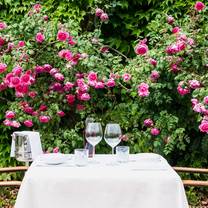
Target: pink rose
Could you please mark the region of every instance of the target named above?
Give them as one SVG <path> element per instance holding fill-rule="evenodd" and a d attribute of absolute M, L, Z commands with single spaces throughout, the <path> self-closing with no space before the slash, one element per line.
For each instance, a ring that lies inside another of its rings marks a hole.
<path fill-rule="evenodd" d="M 128 82 L 131 78 L 131 75 L 127 73 L 124 73 L 122 76 L 124 82 Z"/>
<path fill-rule="evenodd" d="M 11 77 L 11 83 L 12 87 L 15 87 L 19 85 L 20 83 L 20 78 L 18 77 Z"/>
<path fill-rule="evenodd" d="M 105 86 L 104 82 L 100 81 L 98 82 L 96 82 L 95 87 L 97 89 L 101 89 L 105 88 Z"/>
<path fill-rule="evenodd" d="M 179 27 L 175 27 L 172 29 L 172 33 L 175 34 L 180 32 L 180 28 Z"/>
<path fill-rule="evenodd" d="M 21 68 L 23 67 L 17 66 L 12 70 L 12 73 L 16 76 L 20 76 L 21 74 L 23 69 Z"/>
<path fill-rule="evenodd" d="M 68 40 L 68 44 L 72 46 L 74 46 L 76 43 L 76 41 L 74 41 L 72 36 L 69 36 Z"/>
<path fill-rule="evenodd" d="M 127 135 L 122 135 L 120 138 L 121 140 L 126 142 L 126 141 L 130 140 L 129 139 Z"/>
<path fill-rule="evenodd" d="M 73 104 L 75 100 L 75 95 L 69 94 L 67 95 L 66 96 L 67 101 L 69 104 Z"/>
<path fill-rule="evenodd" d="M 6 89 L 7 87 L 7 85 L 3 82 L 1 83 L 0 84 L 0 92 Z"/>
<path fill-rule="evenodd" d="M 107 87 L 114 87 L 115 86 L 115 82 L 114 79 L 110 78 L 112 79 L 108 79 L 108 81 L 106 83 Z"/>
<path fill-rule="evenodd" d="M 141 83 L 138 87 L 138 95 L 141 97 L 145 97 L 149 96 L 149 92 L 150 94 L 149 89 L 149 85 L 145 83 Z"/>
<path fill-rule="evenodd" d="M 34 112 L 33 108 L 29 106 L 25 106 L 23 109 L 24 112 L 28 114 L 32 115 L 33 111 Z"/>
<path fill-rule="evenodd" d="M 178 66 L 177 64 L 172 64 L 171 66 L 171 70 L 173 73 L 177 73 L 179 71 Z"/>
<path fill-rule="evenodd" d="M 5 42 L 3 38 L 1 36 L 0 38 L 0 47 L 4 45 Z"/>
<path fill-rule="evenodd" d="M 15 87 L 15 90 L 19 93 L 25 94 L 28 93 L 29 88 L 28 85 L 22 83 L 20 84 L 19 85 Z"/>
<path fill-rule="evenodd" d="M 11 119 L 15 118 L 15 112 L 11 111 L 7 111 L 5 115 L 6 120 L 7 119 Z"/>
<path fill-rule="evenodd" d="M 7 67 L 7 65 L 3 63 L 0 63 L 0 74 L 6 71 Z"/>
<path fill-rule="evenodd" d="M 44 64 L 44 66 L 43 67 L 46 72 L 50 72 L 50 71 L 52 68 L 53 67 L 49 64 Z"/>
<path fill-rule="evenodd" d="M 194 41 L 192 38 L 188 38 L 187 42 L 190 46 L 194 45 L 195 42 Z"/>
<path fill-rule="evenodd" d="M 97 8 L 95 12 L 96 16 L 99 17 L 105 12 L 101 9 L 99 8 Z"/>
<path fill-rule="evenodd" d="M 175 21 L 173 17 L 172 16 L 168 16 L 167 19 L 167 23 L 171 25 L 171 23 L 172 25 L 174 21 Z"/>
<path fill-rule="evenodd" d="M 192 107 L 193 107 L 199 103 L 198 99 L 193 99 L 195 98 L 191 99 Z"/>
<path fill-rule="evenodd" d="M 199 127 L 200 131 L 203 132 L 208 133 L 208 122 L 204 122 L 200 124 Z"/>
<path fill-rule="evenodd" d="M 58 116 L 62 117 L 66 116 L 65 115 L 64 111 L 58 111 L 57 114 Z"/>
<path fill-rule="evenodd" d="M 25 42 L 23 41 L 19 41 L 18 43 L 18 47 L 24 47 L 25 46 Z"/>
<path fill-rule="evenodd" d="M 40 66 L 35 66 L 35 72 L 37 73 L 41 73 L 45 72 L 44 67 Z"/>
<path fill-rule="evenodd" d="M 157 61 L 155 59 L 151 58 L 149 61 L 149 63 L 153 65 L 154 66 L 158 65 L 157 64 Z"/>
<path fill-rule="evenodd" d="M 153 121 L 149 118 L 147 119 L 145 119 L 144 122 L 144 126 L 149 127 L 153 126 L 154 125 Z"/>
<path fill-rule="evenodd" d="M 44 21 L 48 21 L 48 16 L 46 15 L 43 16 Z"/>
<path fill-rule="evenodd" d="M 204 3 L 198 1 L 197 3 L 196 1 L 195 7 L 194 5 L 195 10 L 200 11 L 202 11 L 205 7 Z"/>
<path fill-rule="evenodd" d="M 39 13 L 41 9 L 41 5 L 39 4 L 35 4 L 33 7 L 34 10 L 38 13 Z"/>
<path fill-rule="evenodd" d="M 185 86 L 183 81 L 181 81 L 178 85 L 177 90 L 179 94 L 183 96 L 189 93 L 190 93 L 190 89 L 186 86 Z"/>
<path fill-rule="evenodd" d="M 207 96 L 205 97 L 204 97 L 203 101 L 207 106 L 208 104 L 208 96 Z"/>
<path fill-rule="evenodd" d="M 150 78 L 152 81 L 157 81 L 157 80 L 160 76 L 159 72 L 155 70 L 154 69 L 151 73 Z"/>
<path fill-rule="evenodd" d="M 15 121 L 11 121 L 11 126 L 15 128 L 19 128 L 21 125 L 19 122 L 14 120 Z"/>
<path fill-rule="evenodd" d="M 13 42 L 9 42 L 8 45 L 7 50 L 10 51 L 15 47 L 14 43 Z"/>
<path fill-rule="evenodd" d="M 152 128 L 151 130 L 151 134 L 154 136 L 156 136 L 160 134 L 160 130 L 156 128 Z"/>
<path fill-rule="evenodd" d="M 25 126 L 28 127 L 32 127 L 33 125 L 33 124 L 32 120 L 25 120 L 24 123 Z"/>
<path fill-rule="evenodd" d="M 28 93 L 28 96 L 32 98 L 35 98 L 36 97 L 38 93 L 36 91 L 32 91 Z"/>
<path fill-rule="evenodd" d="M 11 120 L 5 119 L 3 122 L 4 125 L 7 126 L 11 126 L 12 122 Z"/>
<path fill-rule="evenodd" d="M 7 28 L 7 27 L 6 23 L 2 22 L 0 22 L 0 31 L 6 28 Z"/>
<path fill-rule="evenodd" d="M 93 72 L 90 72 L 88 75 L 88 80 L 91 81 L 96 81 L 97 79 L 97 73 Z"/>
<path fill-rule="evenodd" d="M 109 19 L 108 14 L 106 13 L 102 13 L 100 16 L 100 20 L 103 22 L 107 22 Z"/>
<path fill-rule="evenodd" d="M 54 68 L 52 68 L 49 73 L 51 73 L 49 74 L 53 76 L 60 71 L 57 70 L 59 69 Z"/>
<path fill-rule="evenodd" d="M 87 101 L 91 99 L 90 95 L 87 93 L 85 93 L 81 95 L 80 99 L 84 101 Z"/>
<path fill-rule="evenodd" d="M 190 88 L 195 89 L 200 88 L 201 87 L 201 83 L 197 80 L 189 80 L 189 84 Z"/>
<path fill-rule="evenodd" d="M 135 53 L 138 55 L 145 55 L 148 51 L 148 46 L 147 45 L 143 43 L 140 43 L 136 45 L 135 49 Z"/>
<path fill-rule="evenodd" d="M 27 74 L 23 74 L 25 75 L 22 75 L 20 79 L 21 79 L 21 82 L 26 83 L 28 83 L 30 80 L 30 76 Z"/>
<path fill-rule="evenodd" d="M 59 147 L 55 147 L 53 150 L 53 153 L 59 153 Z"/>
<path fill-rule="evenodd" d="M 43 115 L 39 116 L 39 121 L 42 123 L 48 123 L 50 121 L 50 117 L 48 116 Z"/>
<path fill-rule="evenodd" d="M 61 84 L 57 82 L 53 83 L 50 87 L 50 90 L 51 88 L 54 92 L 55 91 L 61 92 L 63 88 Z"/>
<path fill-rule="evenodd" d="M 105 53 L 109 52 L 109 47 L 101 47 L 100 50 L 101 53 Z"/>
<path fill-rule="evenodd" d="M 57 35 L 57 39 L 60 41 L 66 41 L 69 37 L 69 33 L 65 31 L 59 30 Z"/>
<path fill-rule="evenodd" d="M 59 73 L 56 73 L 54 76 L 54 78 L 58 81 L 64 81 L 65 78 L 63 74 Z"/>
<path fill-rule="evenodd" d="M 36 42 L 41 43 L 45 40 L 45 36 L 41 33 L 39 33 L 41 32 L 37 33 L 35 38 L 36 40 Z"/>
<path fill-rule="evenodd" d="M 70 82 L 66 82 L 64 86 L 64 90 L 67 91 L 71 90 L 74 86 L 74 84 Z"/>
<path fill-rule="evenodd" d="M 46 111 L 48 108 L 46 105 L 42 104 L 41 104 L 39 108 L 39 111 Z"/>

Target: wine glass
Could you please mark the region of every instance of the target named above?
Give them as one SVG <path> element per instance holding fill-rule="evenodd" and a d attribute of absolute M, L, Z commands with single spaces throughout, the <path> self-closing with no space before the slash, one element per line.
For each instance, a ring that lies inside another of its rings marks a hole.
<path fill-rule="evenodd" d="M 93 147 L 95 150 L 95 146 L 102 140 L 103 133 L 101 124 L 97 122 L 92 122 L 88 123 L 86 127 L 85 134 L 86 139 Z"/>
<path fill-rule="evenodd" d="M 112 154 L 114 154 L 114 148 L 120 143 L 121 139 L 121 133 L 122 135 L 121 129 L 119 124 L 115 123 L 110 123 L 106 125 L 104 137 L 105 140 L 108 145 L 111 146 L 112 150 Z"/>

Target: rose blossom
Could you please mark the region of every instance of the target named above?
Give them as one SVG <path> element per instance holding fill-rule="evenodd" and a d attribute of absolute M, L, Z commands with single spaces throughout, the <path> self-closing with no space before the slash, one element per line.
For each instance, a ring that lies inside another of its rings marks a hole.
<path fill-rule="evenodd" d="M 178 66 L 177 64 L 172 64 L 171 66 L 171 70 L 173 73 L 177 73 L 179 71 Z"/>
<path fill-rule="evenodd" d="M 41 32 L 37 33 L 35 38 L 36 40 L 36 42 L 41 43 L 45 40 L 45 36 L 41 33 L 39 33 Z"/>
<path fill-rule="evenodd" d="M 2 30 L 6 28 L 7 28 L 7 27 L 6 23 L 2 22 L 0 22 L 0 30 Z"/>
<path fill-rule="evenodd" d="M 26 120 L 23 122 L 26 127 L 32 127 L 33 125 L 33 124 L 32 120 Z"/>
<path fill-rule="evenodd" d="M 7 111 L 5 115 L 5 118 L 10 119 L 16 118 L 15 117 L 15 112 L 11 111 Z"/>
<path fill-rule="evenodd" d="M 46 15 L 43 16 L 44 21 L 48 21 L 48 16 Z"/>
<path fill-rule="evenodd" d="M 109 19 L 108 14 L 106 13 L 102 13 L 100 16 L 101 21 L 104 22 L 108 21 Z"/>
<path fill-rule="evenodd" d="M 167 23 L 171 25 L 171 23 L 172 25 L 174 21 L 175 21 L 173 17 L 172 16 L 168 16 L 167 19 Z"/>
<path fill-rule="evenodd" d="M 199 1 L 197 3 L 196 1 L 195 7 L 194 5 L 195 10 L 200 11 L 202 11 L 205 7 L 204 3 L 203 3 Z"/>
<path fill-rule="evenodd" d="M 2 82 L 1 84 L 0 82 L 0 92 L 6 89 L 7 87 L 6 83 Z"/>
<path fill-rule="evenodd" d="M 96 81 L 97 79 L 97 73 L 93 72 L 90 72 L 88 75 L 88 80 L 91 81 Z"/>
<path fill-rule="evenodd" d="M 46 111 L 48 107 L 46 105 L 42 104 L 41 104 L 39 108 L 39 111 Z"/>
<path fill-rule="evenodd" d="M 179 94 L 183 96 L 189 93 L 190 93 L 190 89 L 186 86 L 185 86 L 183 81 L 181 81 L 178 85 L 177 90 Z"/>
<path fill-rule="evenodd" d="M 76 109 L 79 111 L 81 111 L 85 109 L 85 106 L 80 104 L 77 104 Z"/>
<path fill-rule="evenodd" d="M 120 138 L 121 140 L 126 142 L 126 141 L 130 140 L 129 139 L 127 135 L 121 135 Z"/>
<path fill-rule="evenodd" d="M 157 61 L 155 59 L 151 58 L 149 61 L 149 63 L 153 65 L 154 66 L 158 65 L 157 64 Z"/>
<path fill-rule="evenodd" d="M 148 96 L 150 92 L 149 91 L 149 85 L 145 83 L 141 83 L 138 87 L 138 93 L 140 97 L 147 97 Z"/>
<path fill-rule="evenodd" d="M 200 131 L 203 132 L 208 133 L 208 122 L 202 122 L 199 126 Z"/>
<path fill-rule="evenodd" d="M 50 119 L 50 117 L 48 116 L 43 115 L 39 116 L 39 121 L 42 123 L 48 123 Z"/>
<path fill-rule="evenodd" d="M 57 35 L 57 39 L 60 41 L 66 41 L 69 37 L 69 33 L 65 31 L 59 30 Z"/>
<path fill-rule="evenodd" d="M 74 46 L 76 43 L 76 41 L 74 41 L 72 36 L 69 36 L 68 40 L 68 44 L 72 46 Z"/>
<path fill-rule="evenodd" d="M 127 73 L 124 73 L 122 76 L 124 82 L 128 82 L 131 78 L 131 75 Z"/>
<path fill-rule="evenodd" d="M 153 126 L 154 125 L 153 121 L 149 118 L 147 119 L 145 119 L 144 122 L 144 126 L 149 127 Z"/>
<path fill-rule="evenodd" d="M 172 30 L 173 35 L 174 34 L 180 32 L 180 28 L 178 27 L 174 27 Z"/>
<path fill-rule="evenodd" d="M 28 83 L 30 80 L 30 76 L 27 74 L 23 74 L 20 79 L 21 79 L 21 82 L 24 83 Z"/>
<path fill-rule="evenodd" d="M 11 121 L 11 126 L 15 128 L 19 128 L 21 125 L 19 122 L 14 120 L 15 121 Z"/>
<path fill-rule="evenodd" d="M 62 117 L 66 116 L 65 115 L 64 111 L 58 111 L 57 114 L 58 116 Z"/>
<path fill-rule="evenodd" d="M 90 100 L 91 97 L 90 96 L 88 93 L 85 93 L 81 95 L 80 99 L 84 101 L 86 101 Z"/>
<path fill-rule="evenodd" d="M 44 68 L 41 66 L 35 66 L 35 72 L 37 73 L 41 73 L 45 72 Z"/>
<path fill-rule="evenodd" d="M 200 103 L 198 103 L 194 105 L 193 110 L 194 111 L 200 113 L 202 112 L 202 107 L 204 106 Z"/>
<path fill-rule="evenodd" d="M 38 93 L 36 91 L 32 91 L 28 93 L 28 96 L 32 98 L 35 98 L 36 97 Z"/>
<path fill-rule="evenodd" d="M 11 81 L 10 84 L 12 84 L 8 87 L 15 87 L 19 85 L 20 83 L 20 78 L 16 76 L 17 77 L 11 77 Z"/>
<path fill-rule="evenodd" d="M 110 87 L 114 87 L 115 86 L 115 82 L 114 79 L 110 78 L 112 79 L 108 79 L 106 83 L 107 86 Z"/>
<path fill-rule="evenodd" d="M 4 125 L 7 126 L 11 126 L 12 123 L 13 122 L 7 119 L 6 118 L 3 122 Z"/>
<path fill-rule="evenodd" d="M 98 17 L 102 16 L 100 15 L 104 13 L 105 12 L 101 9 L 99 8 L 97 8 L 95 12 L 96 16 Z"/>
<path fill-rule="evenodd" d="M 208 104 L 208 96 L 207 96 L 205 97 L 204 97 L 203 101 L 207 106 Z"/>
<path fill-rule="evenodd" d="M 151 130 L 151 134 L 154 136 L 156 136 L 160 134 L 160 130 L 156 128 L 152 128 Z"/>
<path fill-rule="evenodd" d="M 192 89 L 196 89 L 201 87 L 201 83 L 197 80 L 189 80 L 189 85 Z"/>
<path fill-rule="evenodd" d="M 18 43 L 18 47 L 24 47 L 25 46 L 25 42 L 23 41 L 19 41 Z"/>
<path fill-rule="evenodd" d="M 135 53 L 138 55 L 143 55 L 147 53 L 148 51 L 148 46 L 144 43 L 140 43 L 136 45 L 135 49 Z"/>
<path fill-rule="evenodd" d="M 41 9 L 41 5 L 39 4 L 35 4 L 33 7 L 34 10 L 38 13 L 39 13 Z"/>
<path fill-rule="evenodd" d="M 56 73 L 54 76 L 54 78 L 58 81 L 64 81 L 65 78 L 63 74 L 59 73 Z"/>
<path fill-rule="evenodd" d="M 53 68 L 49 71 L 50 75 L 54 76 L 55 74 L 59 72 L 58 69 L 54 68 Z"/>
<path fill-rule="evenodd" d="M 3 63 L 0 63 L 0 74 L 6 71 L 7 67 L 7 65 Z"/>
<path fill-rule="evenodd" d="M 23 69 L 21 68 L 23 67 L 17 66 L 14 68 L 13 67 L 12 73 L 16 76 L 22 75 L 21 74 Z"/>
<path fill-rule="evenodd" d="M 44 64 L 44 66 L 43 67 L 46 72 L 50 72 L 50 71 L 52 68 L 53 67 L 49 64 Z"/>
<path fill-rule="evenodd" d="M 188 38 L 187 42 L 190 46 L 194 45 L 195 42 L 194 41 L 192 38 Z"/>
<path fill-rule="evenodd" d="M 155 70 L 154 69 L 151 73 L 150 78 L 152 81 L 157 81 L 157 80 L 160 76 L 159 72 Z"/>
<path fill-rule="evenodd" d="M 75 95 L 69 94 L 67 95 L 66 96 L 67 102 L 70 104 L 74 103 L 75 99 Z"/>
<path fill-rule="evenodd" d="M 67 91 L 71 90 L 73 88 L 74 84 L 70 82 L 66 82 L 64 86 L 64 90 Z"/>
<path fill-rule="evenodd" d="M 95 89 L 101 89 L 105 88 L 105 86 L 104 82 L 100 81 L 98 82 L 96 82 L 95 87 Z"/>
<path fill-rule="evenodd" d="M 59 147 L 55 147 L 53 150 L 53 153 L 59 153 Z"/>
<path fill-rule="evenodd" d="M 198 99 L 193 98 L 192 100 L 191 98 L 192 107 L 193 107 L 199 103 Z"/>

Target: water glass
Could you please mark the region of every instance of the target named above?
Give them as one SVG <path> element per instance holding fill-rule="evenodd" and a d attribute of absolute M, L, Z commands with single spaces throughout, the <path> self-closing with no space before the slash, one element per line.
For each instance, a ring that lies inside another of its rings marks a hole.
<path fill-rule="evenodd" d="M 129 161 L 129 147 L 127 146 L 117 146 L 116 149 L 116 154 L 118 162 L 122 162 L 124 163 Z"/>
<path fill-rule="evenodd" d="M 89 152 L 88 149 L 75 149 L 74 152 L 74 161 L 76 166 L 81 166 L 79 167 L 86 166 L 88 163 L 88 156 Z"/>

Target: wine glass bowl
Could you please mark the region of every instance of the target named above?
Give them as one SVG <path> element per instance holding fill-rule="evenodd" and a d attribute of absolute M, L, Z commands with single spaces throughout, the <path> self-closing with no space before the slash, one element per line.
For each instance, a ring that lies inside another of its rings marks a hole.
<path fill-rule="evenodd" d="M 86 139 L 88 142 L 89 143 L 94 147 L 102 140 L 103 133 L 101 124 L 97 122 L 92 122 L 88 123 L 86 127 L 85 134 Z"/>
<path fill-rule="evenodd" d="M 121 131 L 120 125 L 116 123 L 110 123 L 106 125 L 104 137 L 105 140 L 108 145 L 111 146 L 112 150 L 112 154 L 114 154 L 114 148 L 120 143 L 121 139 L 122 132 Z"/>

